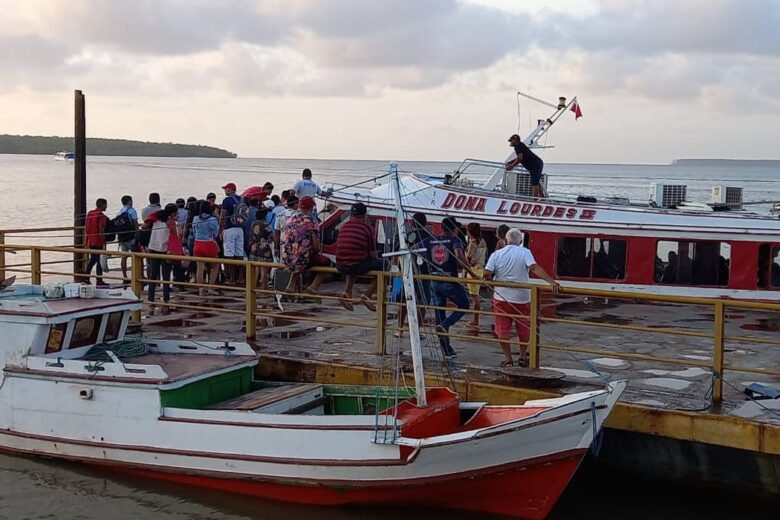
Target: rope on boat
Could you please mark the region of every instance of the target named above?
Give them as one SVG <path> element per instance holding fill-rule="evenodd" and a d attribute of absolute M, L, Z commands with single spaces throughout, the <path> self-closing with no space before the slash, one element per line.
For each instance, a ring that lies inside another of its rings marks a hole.
<path fill-rule="evenodd" d="M 111 357 L 106 353 L 109 351 L 113 352 L 118 358 L 131 358 L 141 356 L 147 354 L 150 349 L 148 342 L 145 338 L 136 338 L 132 339 L 124 339 L 119 341 L 107 343 L 105 342 L 94 345 L 83 357 L 85 360 L 102 364 L 106 362 L 112 362 Z"/>

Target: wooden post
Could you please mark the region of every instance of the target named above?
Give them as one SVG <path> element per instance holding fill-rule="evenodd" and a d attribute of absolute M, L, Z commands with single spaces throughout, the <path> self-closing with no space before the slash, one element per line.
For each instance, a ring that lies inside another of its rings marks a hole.
<path fill-rule="evenodd" d="M 5 280 L 6 253 L 6 251 L 4 248 L 0 252 L 0 282 L 6 281 Z M 5 232 L 0 230 L 0 245 L 5 245 Z"/>
<path fill-rule="evenodd" d="M 256 304 L 256 294 L 255 292 L 257 276 L 256 268 L 249 262 L 244 262 L 245 276 L 246 305 L 245 324 L 245 331 L 247 340 L 252 341 L 256 340 L 256 320 L 255 316 Z"/>
<path fill-rule="evenodd" d="M 136 254 L 133 254 L 131 260 L 131 288 L 134 294 L 140 299 L 142 296 L 142 284 L 141 280 L 143 277 L 143 269 L 144 259 Z M 140 324 L 141 320 L 141 311 L 140 310 L 132 312 L 132 321 L 137 324 Z"/>
<path fill-rule="evenodd" d="M 530 356 L 529 364 L 530 368 L 538 369 L 540 361 L 540 347 L 539 310 L 539 300 L 540 294 L 538 286 L 534 285 L 531 289 L 530 314 L 530 326 L 529 345 L 528 345 Z"/>
<path fill-rule="evenodd" d="M 376 337 L 375 339 L 377 352 L 381 355 L 386 354 L 386 330 L 387 308 L 385 300 L 385 279 L 384 272 L 380 271 L 377 274 L 377 291 L 376 296 L 377 302 L 376 309 Z"/>
<path fill-rule="evenodd" d="M 725 305 L 721 300 L 715 303 L 714 312 L 714 338 L 712 368 L 714 373 L 712 396 L 713 403 L 719 404 L 722 400 L 723 396 L 724 345 L 725 346 L 724 336 L 725 326 Z"/>
<path fill-rule="evenodd" d="M 41 285 L 41 251 L 36 247 L 30 247 L 31 267 L 31 285 Z"/>
<path fill-rule="evenodd" d="M 87 210 L 86 195 L 86 132 L 85 109 L 85 98 L 80 90 L 75 90 L 75 126 L 74 193 L 74 246 L 78 248 L 85 244 L 85 233 L 83 229 Z M 73 253 L 73 273 L 83 273 L 85 256 L 81 253 Z"/>

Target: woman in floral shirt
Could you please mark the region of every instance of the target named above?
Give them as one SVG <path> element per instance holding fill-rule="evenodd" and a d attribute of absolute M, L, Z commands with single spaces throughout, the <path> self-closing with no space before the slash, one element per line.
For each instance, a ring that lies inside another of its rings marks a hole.
<path fill-rule="evenodd" d="M 315 205 L 312 197 L 303 197 L 299 203 L 299 210 L 287 220 L 284 232 L 284 243 L 282 247 L 282 261 L 287 269 L 291 270 L 291 277 L 285 292 L 295 292 L 301 289 L 303 272 L 310 267 L 331 265 L 330 261 L 324 256 L 320 254 L 320 242 L 318 226 L 311 218 L 311 214 Z M 325 273 L 319 272 L 312 283 L 305 292 L 315 295 Z"/>
<path fill-rule="evenodd" d="M 267 207 L 263 206 L 256 209 L 256 218 L 249 229 L 249 239 L 247 247 L 247 256 L 250 261 L 255 261 L 273 263 L 273 258 L 272 246 L 273 244 L 273 231 L 270 225 L 266 221 L 266 217 L 269 211 Z M 271 267 L 263 266 L 254 269 L 259 269 L 259 285 L 260 289 L 265 290 L 267 285 Z"/>

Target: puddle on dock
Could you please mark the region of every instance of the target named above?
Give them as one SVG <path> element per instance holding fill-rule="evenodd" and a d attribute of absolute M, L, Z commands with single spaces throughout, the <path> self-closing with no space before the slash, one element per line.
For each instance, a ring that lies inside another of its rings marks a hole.
<path fill-rule="evenodd" d="M 272 355 L 284 357 L 301 358 L 307 359 L 312 357 L 310 353 L 305 351 L 295 350 L 276 350 L 267 352 L 267 354 Z"/>
<path fill-rule="evenodd" d="M 757 319 L 755 323 L 748 323 L 740 325 L 740 328 L 746 330 L 768 332 L 775 332 L 780 331 L 780 318 L 760 318 L 762 319 Z"/>
<path fill-rule="evenodd" d="M 151 324 L 151 326 L 170 327 L 199 327 L 205 324 L 202 322 L 189 319 L 176 318 L 155 322 Z"/>
<path fill-rule="evenodd" d="M 608 300 L 600 298 L 595 299 L 591 299 L 565 302 L 556 304 L 554 308 L 557 313 L 567 313 L 576 315 L 583 311 L 590 310 L 599 310 L 617 308 L 620 302 L 616 300 Z"/>

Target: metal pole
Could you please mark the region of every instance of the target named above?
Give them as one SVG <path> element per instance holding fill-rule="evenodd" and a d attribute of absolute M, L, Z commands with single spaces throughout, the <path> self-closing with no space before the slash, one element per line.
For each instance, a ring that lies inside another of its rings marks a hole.
<path fill-rule="evenodd" d="M 4 247 L 0 253 L 0 282 L 5 281 L 5 275 L 6 255 L 6 251 Z M 5 244 L 5 232 L 0 230 L 0 244 Z"/>
<path fill-rule="evenodd" d="M 396 220 L 399 237 L 399 251 L 403 252 L 401 264 L 407 310 L 407 314 L 416 390 L 417 403 L 418 407 L 427 407 L 427 401 L 422 354 L 420 342 L 416 300 L 412 269 L 412 254 L 409 250 L 406 241 L 405 221 L 401 199 L 400 181 L 397 164 L 393 163 L 390 168 L 391 176 L 391 183 L 396 210 Z"/>
<path fill-rule="evenodd" d="M 75 127 L 74 191 L 74 247 L 82 247 L 85 243 L 85 233 L 83 228 L 87 211 L 86 196 L 86 132 L 85 109 L 85 98 L 80 90 L 75 90 Z M 82 273 L 84 266 L 84 255 L 80 253 L 73 253 L 73 273 Z"/>
<path fill-rule="evenodd" d="M 256 337 L 256 321 L 255 317 L 256 301 L 256 295 L 255 291 L 257 276 L 257 268 L 249 262 L 244 262 L 245 276 L 246 305 L 245 310 L 245 335 L 247 340 L 251 341 L 255 341 Z"/>
<path fill-rule="evenodd" d="M 385 285 L 386 283 L 384 273 L 380 271 L 377 275 L 377 291 L 376 295 L 377 303 L 376 317 L 377 321 L 376 328 L 376 339 L 375 339 L 377 351 L 380 355 L 386 354 L 386 329 L 387 307 L 385 300 Z"/>
<path fill-rule="evenodd" d="M 539 331 L 539 319 L 538 319 L 540 291 L 538 286 L 533 286 L 531 290 L 530 315 L 529 319 L 530 331 L 528 348 L 530 353 L 530 368 L 538 369 L 540 360 L 539 359 L 540 350 Z"/>
<path fill-rule="evenodd" d="M 723 393 L 724 348 L 725 344 L 725 339 L 724 335 L 725 327 L 725 304 L 721 301 L 717 301 L 714 307 L 714 339 L 712 368 L 714 372 L 713 376 L 714 378 L 713 384 L 712 399 L 714 403 L 718 404 L 722 401 Z"/>

